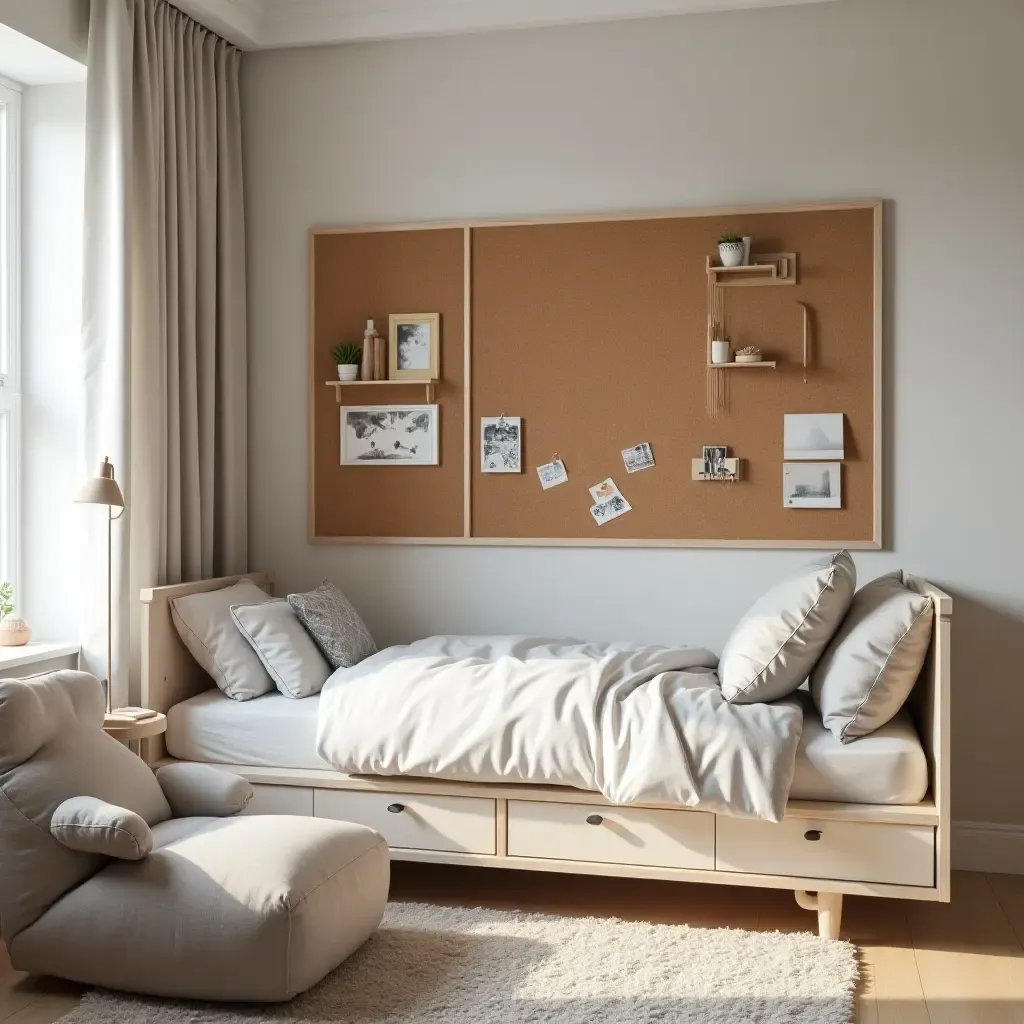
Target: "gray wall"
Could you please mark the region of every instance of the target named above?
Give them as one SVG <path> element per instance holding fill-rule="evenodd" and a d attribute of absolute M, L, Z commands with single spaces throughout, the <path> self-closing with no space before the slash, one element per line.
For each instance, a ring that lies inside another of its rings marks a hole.
<path fill-rule="evenodd" d="M 888 199 L 886 413 L 888 551 L 856 557 L 862 579 L 900 565 L 954 593 L 954 816 L 967 821 L 1024 823 L 1024 789 L 1011 783 L 1024 771 L 1024 614 L 1021 443 L 1024 433 L 1024 301 L 1020 257 L 1024 228 L 1024 123 L 1022 119 L 1024 5 L 1014 0 L 851 0 L 841 3 L 532 31 L 249 55 L 244 76 L 251 315 L 251 565 L 275 571 L 283 589 L 309 587 L 328 574 L 349 591 L 381 642 L 397 642 L 436 632 L 531 631 L 719 646 L 756 594 L 807 555 L 794 552 L 313 547 L 306 541 L 306 230 L 313 224 L 521 215 L 881 196 Z"/>
<path fill-rule="evenodd" d="M 0 0 L 0 22 L 80 62 L 84 62 L 86 58 L 88 33 L 89 0 Z"/>
<path fill-rule="evenodd" d="M 78 607 L 81 533 L 88 509 L 71 503 L 80 478 L 79 446 L 82 369 L 79 364 L 81 344 L 86 83 L 25 88 L 23 104 L 22 422 L 23 452 L 21 534 L 22 548 L 22 592 L 20 609 L 32 626 L 34 639 L 73 642 L 79 635 Z"/>

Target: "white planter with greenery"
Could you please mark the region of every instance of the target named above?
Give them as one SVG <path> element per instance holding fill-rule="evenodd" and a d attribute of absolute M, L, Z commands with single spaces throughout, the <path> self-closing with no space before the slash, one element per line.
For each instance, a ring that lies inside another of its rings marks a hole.
<path fill-rule="evenodd" d="M 337 346 L 330 351 L 337 365 L 338 375 L 339 380 L 349 382 L 359 380 L 360 366 L 362 355 L 362 351 L 359 345 L 350 344 Z"/>
<path fill-rule="evenodd" d="M 31 635 L 30 628 L 25 620 L 11 617 L 14 610 L 13 597 L 13 584 L 6 582 L 0 585 L 0 647 L 14 647 L 23 646 L 29 642 Z"/>
<path fill-rule="evenodd" d="M 735 267 L 743 265 L 746 248 L 742 237 L 735 235 L 726 235 L 721 238 L 718 245 L 720 261 L 723 267 Z"/>

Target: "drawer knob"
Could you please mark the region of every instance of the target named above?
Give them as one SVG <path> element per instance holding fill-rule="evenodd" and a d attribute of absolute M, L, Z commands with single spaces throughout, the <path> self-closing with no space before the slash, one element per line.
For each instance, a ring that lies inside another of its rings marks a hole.
<path fill-rule="evenodd" d="M 387 808 L 387 812 L 395 814 L 402 813 L 405 809 L 404 805 L 400 803 L 392 803 Z"/>
<path fill-rule="evenodd" d="M 822 832 L 819 830 L 808 830 L 804 835 L 805 840 L 815 842 L 819 841 L 822 836 Z"/>
<path fill-rule="evenodd" d="M 604 819 L 601 815 L 597 814 L 592 814 L 587 817 L 586 820 L 587 823 L 594 826 L 598 826 L 602 824 Z"/>

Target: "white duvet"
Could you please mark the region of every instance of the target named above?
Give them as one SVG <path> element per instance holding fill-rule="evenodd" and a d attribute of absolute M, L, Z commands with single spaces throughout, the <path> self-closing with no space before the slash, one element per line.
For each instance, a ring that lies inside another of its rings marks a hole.
<path fill-rule="evenodd" d="M 599 792 L 614 803 L 649 802 L 671 804 L 775 821 L 783 817 L 802 727 L 802 711 L 796 702 L 730 706 L 720 693 L 714 654 L 698 648 L 645 647 L 519 636 L 472 637 L 440 636 L 382 651 L 352 668 L 335 671 L 319 699 L 318 754 L 342 773 L 423 776 L 489 783 L 555 784 Z"/>

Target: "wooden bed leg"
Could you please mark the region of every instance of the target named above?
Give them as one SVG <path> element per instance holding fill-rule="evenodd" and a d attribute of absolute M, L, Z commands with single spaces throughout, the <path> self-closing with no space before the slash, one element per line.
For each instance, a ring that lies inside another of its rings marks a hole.
<path fill-rule="evenodd" d="M 812 894 L 802 890 L 795 890 L 796 901 L 800 907 L 806 910 L 817 912 L 819 933 L 822 938 L 831 939 L 838 939 L 840 934 L 843 898 L 842 894 L 821 892 Z"/>

